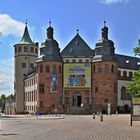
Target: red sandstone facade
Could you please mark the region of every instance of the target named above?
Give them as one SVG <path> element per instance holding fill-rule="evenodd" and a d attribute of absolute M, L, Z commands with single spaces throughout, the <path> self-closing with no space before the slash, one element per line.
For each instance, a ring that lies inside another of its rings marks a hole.
<path fill-rule="evenodd" d="M 136 58 L 131 58 L 115 54 L 115 49 L 113 41 L 108 39 L 108 29 L 105 24 L 102 30 L 102 38 L 97 42 L 94 50 L 92 50 L 80 36 L 79 32 L 60 53 L 59 45 L 55 39 L 53 39 L 53 29 L 50 25 L 47 30 L 47 38 L 40 49 L 40 55 L 36 62 L 36 72 L 33 72 L 33 74 L 29 74 L 24 80 L 25 84 L 24 88 L 25 90 L 25 111 L 33 112 L 52 113 L 56 112 L 59 113 L 74 113 L 79 114 L 83 113 L 86 114 L 94 112 L 107 112 L 107 105 L 110 104 L 111 110 L 113 112 L 117 111 L 119 97 L 120 89 L 118 90 L 119 85 L 119 89 L 123 84 L 123 80 L 118 82 L 119 79 L 124 80 L 124 75 L 128 80 L 127 75 L 125 70 L 129 65 L 128 58 L 132 61 L 136 60 Z M 129 80 L 135 71 L 129 70 L 130 75 Z M 79 78 L 83 80 L 85 77 L 85 83 L 82 83 L 83 81 L 78 82 Z M 29 85 L 31 79 L 37 81 Z M 134 67 L 138 68 L 135 64 Z M 32 100 L 26 100 L 28 99 L 34 99 Z M 122 72 L 119 71 L 122 69 Z"/>
<path fill-rule="evenodd" d="M 93 64 L 93 76 L 92 83 L 93 91 L 94 105 L 93 109 L 97 111 L 97 110 L 104 111 L 107 109 L 107 103 L 111 103 L 112 109 L 115 110 L 116 110 L 117 102 L 117 87 L 118 71 L 117 72 L 118 67 L 117 63 L 112 61 L 110 62 L 97 62 Z"/>
<path fill-rule="evenodd" d="M 37 79 L 38 79 L 38 97 L 38 103 L 39 101 L 38 110 L 40 112 L 54 112 L 55 107 L 60 112 L 62 112 L 62 95 L 63 91 L 62 84 L 62 62 L 42 61 L 44 62 L 37 62 L 37 67 L 38 75 Z M 52 91 L 50 87 L 51 87 L 51 74 L 54 70 L 57 75 L 57 85 L 56 90 Z M 46 66 L 49 65 L 48 71 L 46 71 Z"/>

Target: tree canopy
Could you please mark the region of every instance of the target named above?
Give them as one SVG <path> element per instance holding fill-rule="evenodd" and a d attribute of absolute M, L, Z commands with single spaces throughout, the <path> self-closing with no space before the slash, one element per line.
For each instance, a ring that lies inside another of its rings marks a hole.
<path fill-rule="evenodd" d="M 140 56 L 140 39 L 138 39 L 138 41 L 137 48 L 136 46 L 133 50 L 135 55 Z"/>
<path fill-rule="evenodd" d="M 135 72 L 134 77 L 133 79 L 132 77 L 132 82 L 130 85 L 129 83 L 128 90 L 132 96 L 140 96 L 140 70 L 139 70 Z M 136 56 L 140 56 L 140 39 L 138 39 L 138 42 L 137 47 L 136 47 L 133 49 L 134 53 Z"/>
<path fill-rule="evenodd" d="M 134 77 L 133 79 L 132 77 L 132 82 L 130 85 L 129 83 L 128 90 L 132 96 L 140 96 L 140 70 L 139 70 L 135 72 Z"/>

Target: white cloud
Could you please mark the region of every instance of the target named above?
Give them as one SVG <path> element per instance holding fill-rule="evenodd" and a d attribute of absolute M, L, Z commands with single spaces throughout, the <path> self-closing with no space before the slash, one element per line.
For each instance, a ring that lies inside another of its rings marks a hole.
<path fill-rule="evenodd" d="M 2 60 L 0 60 L 0 67 L 1 65 L 0 74 L 0 95 L 3 94 L 8 94 L 6 95 L 13 93 L 14 78 L 14 73 L 13 75 L 14 67 L 13 69 L 14 65 L 13 67 L 14 62 L 13 61 L 13 57 L 12 59 Z"/>
<path fill-rule="evenodd" d="M 14 19 L 7 14 L 0 14 L 0 32 L 1 32 L 3 36 L 12 35 L 17 36 L 21 36 L 23 34 L 23 30 L 25 26 L 25 23 L 23 23 Z"/>
<path fill-rule="evenodd" d="M 112 4 L 123 3 L 127 3 L 129 1 L 127 0 L 101 0 L 102 3 L 107 4 Z"/>

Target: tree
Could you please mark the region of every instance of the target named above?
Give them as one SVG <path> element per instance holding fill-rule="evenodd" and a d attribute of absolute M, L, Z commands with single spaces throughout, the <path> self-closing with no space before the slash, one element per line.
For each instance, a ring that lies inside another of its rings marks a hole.
<path fill-rule="evenodd" d="M 138 41 L 137 48 L 136 46 L 133 50 L 135 55 L 140 56 L 140 39 L 138 39 Z"/>
<path fill-rule="evenodd" d="M 2 112 L 4 112 L 6 99 L 6 96 L 2 94 L 0 98 L 0 107 L 2 110 Z"/>
<path fill-rule="evenodd" d="M 135 72 L 134 77 L 133 79 L 132 77 L 132 83 L 128 85 L 128 90 L 132 96 L 140 96 L 140 70 L 139 70 Z"/>
<path fill-rule="evenodd" d="M 15 100 L 15 95 L 12 94 L 6 97 L 3 93 L 0 98 L 0 107 L 2 110 L 3 113 L 5 109 L 6 100 Z"/>
<path fill-rule="evenodd" d="M 135 72 L 134 77 L 133 79 L 132 77 L 132 82 L 130 85 L 129 83 L 128 90 L 132 96 L 140 96 L 140 70 L 139 70 Z M 140 56 L 140 39 L 138 39 L 138 43 L 137 47 L 133 49 L 134 52 L 136 56 Z"/>

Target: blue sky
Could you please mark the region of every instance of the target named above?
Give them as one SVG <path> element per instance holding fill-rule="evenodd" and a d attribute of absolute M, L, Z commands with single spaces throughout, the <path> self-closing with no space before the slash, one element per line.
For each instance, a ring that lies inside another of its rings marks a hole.
<path fill-rule="evenodd" d="M 49 19 L 51 19 L 55 32 L 54 37 L 59 43 L 60 48 L 63 49 L 76 34 L 76 30 L 78 29 L 81 36 L 90 46 L 93 50 L 95 47 L 95 43 L 100 39 L 101 35 L 101 29 L 103 26 L 103 21 L 106 20 L 109 28 L 109 38 L 115 42 L 116 53 L 134 56 L 133 52 L 133 48 L 137 45 L 137 40 L 140 36 L 140 14 L 139 10 L 140 0 L 39 0 L 4 0 L 0 2 L 0 31 L 2 34 L 0 37 L 0 94 L 9 94 L 13 93 L 14 72 L 14 54 L 13 45 L 17 43 L 20 40 L 23 33 L 26 19 L 28 20 L 29 29 L 31 36 L 34 41 L 39 41 L 40 44 L 46 37 L 46 29 L 48 26 Z"/>

